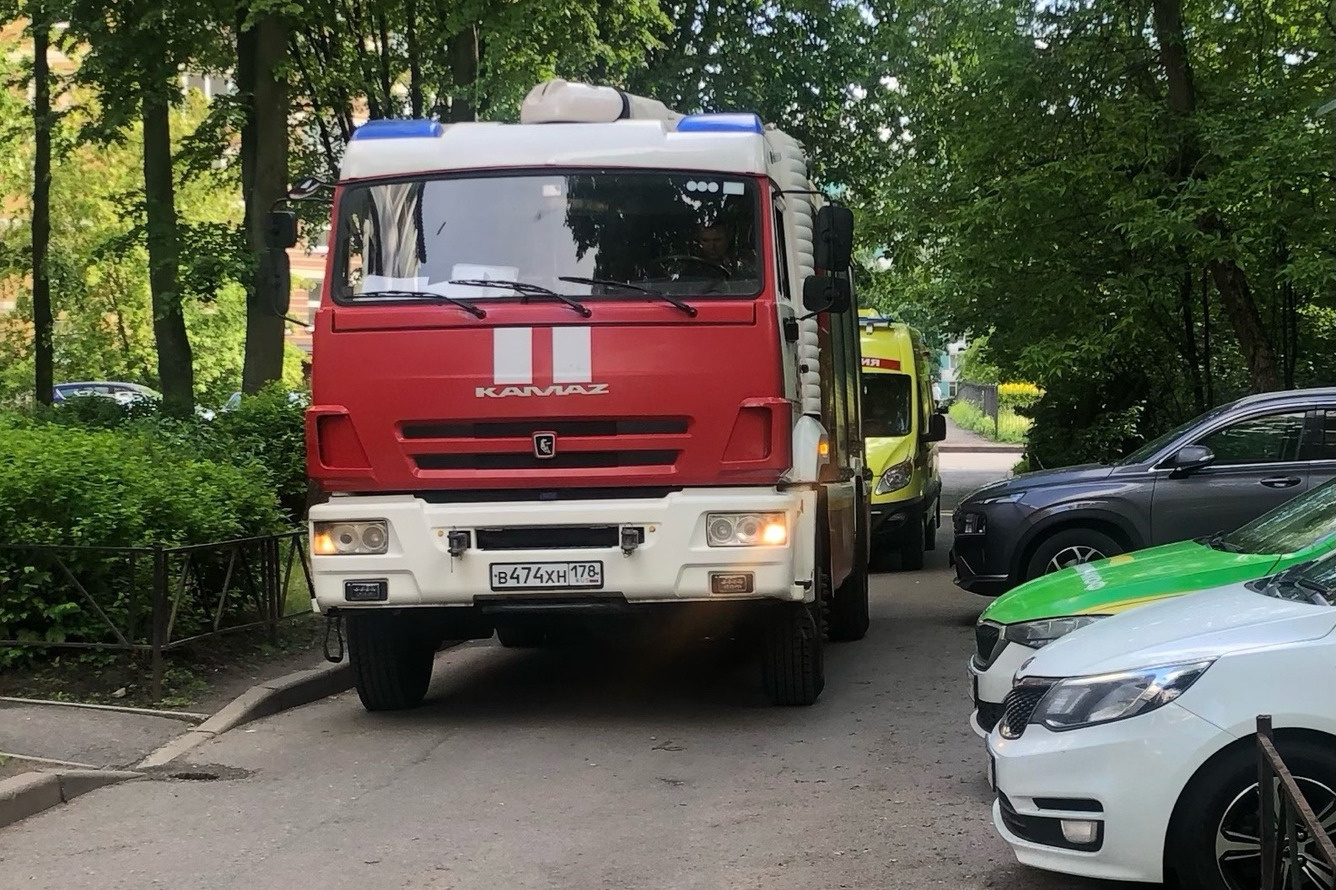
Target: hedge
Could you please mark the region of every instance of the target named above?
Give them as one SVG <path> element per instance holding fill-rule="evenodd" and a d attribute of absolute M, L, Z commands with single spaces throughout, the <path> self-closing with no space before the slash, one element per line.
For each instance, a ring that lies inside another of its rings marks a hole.
<path fill-rule="evenodd" d="M 52 545 L 106 548 L 203 544 L 280 532 L 301 521 L 306 493 L 301 405 L 290 405 L 286 393 L 270 392 L 243 400 L 241 408 L 210 421 L 161 417 L 152 407 L 123 407 L 103 398 L 83 399 L 34 415 L 0 414 L 0 452 L 8 457 L 0 468 L 0 545 Z M 50 560 L 25 550 L 0 550 L 0 639 L 49 640 L 106 640 L 106 629 Z M 131 588 L 149 589 L 145 566 L 132 579 L 129 562 L 91 551 L 63 557 L 77 578 L 114 622 L 125 621 Z M 182 611 L 175 636 L 191 631 L 206 620 L 207 608 Z M 223 562 L 205 554 L 198 559 L 197 570 L 215 581 Z M 18 660 L 20 652 L 0 650 L 0 666 Z"/>

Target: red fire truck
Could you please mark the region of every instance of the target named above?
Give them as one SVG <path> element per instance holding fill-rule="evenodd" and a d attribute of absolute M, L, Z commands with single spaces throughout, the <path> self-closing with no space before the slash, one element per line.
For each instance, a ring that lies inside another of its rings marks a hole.
<path fill-rule="evenodd" d="M 851 278 L 852 216 L 813 188 L 803 146 L 753 114 L 678 114 L 655 101 L 609 88 L 555 80 L 534 88 L 515 124 L 373 119 L 358 129 L 347 148 L 333 192 L 331 247 L 313 342 L 312 404 L 307 417 L 308 473 L 329 497 L 309 513 L 316 610 L 344 627 L 357 690 L 365 709 L 401 709 L 422 702 L 442 643 L 498 635 L 503 646 L 537 646 L 577 627 L 582 633 L 652 632 L 668 627 L 751 642 L 759 648 L 763 689 L 774 704 L 811 705 L 823 689 L 823 640 L 859 640 L 868 628 L 869 482 L 860 423 L 859 344 Z"/>

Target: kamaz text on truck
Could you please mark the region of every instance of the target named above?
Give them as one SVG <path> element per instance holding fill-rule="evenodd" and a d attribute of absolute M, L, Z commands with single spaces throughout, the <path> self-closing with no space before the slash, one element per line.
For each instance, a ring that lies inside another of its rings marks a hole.
<path fill-rule="evenodd" d="M 609 88 L 549 81 L 529 93 L 518 124 L 375 120 L 354 132 L 333 188 L 331 247 L 313 338 L 312 404 L 307 415 L 308 473 L 329 497 L 309 513 L 316 610 L 344 622 L 357 692 L 368 710 L 411 708 L 425 697 L 437 651 L 445 641 L 499 637 L 506 646 L 539 645 L 573 628 L 596 633 L 686 631 L 749 641 L 759 648 L 763 689 L 774 704 L 810 705 L 823 690 L 823 639 L 859 640 L 868 628 L 869 481 L 860 422 L 859 345 L 850 276 L 852 214 L 824 202 L 811 183 L 803 146 L 752 114 L 677 115 L 659 103 Z"/>

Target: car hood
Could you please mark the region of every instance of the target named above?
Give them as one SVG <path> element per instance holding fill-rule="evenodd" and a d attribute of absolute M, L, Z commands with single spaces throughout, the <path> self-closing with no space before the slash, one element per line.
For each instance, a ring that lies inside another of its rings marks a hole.
<path fill-rule="evenodd" d="M 1039 651 L 1019 672 L 1020 676 L 1071 677 L 1213 658 L 1231 652 L 1298 643 L 1323 637 L 1336 628 L 1336 607 L 1314 605 L 1279 599 L 1256 593 L 1239 583 L 1163 600 L 1107 618 L 1060 638 Z"/>
<path fill-rule="evenodd" d="M 1097 464 L 1087 464 L 1055 469 L 1029 472 L 992 483 L 973 492 L 966 497 L 964 502 L 968 502 L 1009 493 L 1014 491 L 1105 480 L 1112 474 L 1114 467 Z"/>
<path fill-rule="evenodd" d="M 1275 555 L 1226 553 L 1192 541 L 1183 541 L 1083 564 L 1038 577 L 996 598 L 979 618 L 1005 624 L 1078 614 L 1111 614 L 1161 598 L 1175 596 L 1239 580 L 1247 580 L 1268 575 L 1279 558 Z"/>

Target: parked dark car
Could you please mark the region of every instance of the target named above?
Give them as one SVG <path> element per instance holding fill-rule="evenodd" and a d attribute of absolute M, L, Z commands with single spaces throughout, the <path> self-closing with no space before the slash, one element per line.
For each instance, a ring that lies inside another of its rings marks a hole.
<path fill-rule="evenodd" d="M 981 595 L 996 596 L 1028 580 L 1063 568 L 1155 545 L 1208 536 L 1236 528 L 1336 476 L 1336 387 L 1266 393 L 1227 403 L 1146 444 L 1112 465 L 1085 465 L 1024 474 L 994 483 L 968 495 L 953 513 L 955 541 L 950 554 L 958 586 Z"/>

